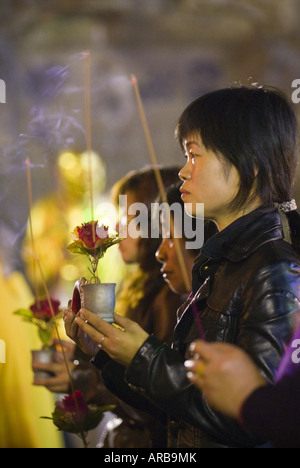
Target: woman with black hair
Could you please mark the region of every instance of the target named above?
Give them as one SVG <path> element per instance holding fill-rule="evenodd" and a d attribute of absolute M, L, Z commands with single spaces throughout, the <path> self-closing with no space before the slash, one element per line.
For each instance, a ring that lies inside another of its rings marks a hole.
<path fill-rule="evenodd" d="M 172 349 L 144 331 L 137 324 L 116 315 L 115 320 L 125 332 L 110 325 L 83 308 L 75 319 L 68 314 L 66 320 L 68 333 L 77 340 L 78 327 L 102 348 L 94 358 L 94 365 L 100 369 L 105 384 L 114 392 L 144 408 L 159 408 L 168 414 L 170 431 L 169 447 L 258 447 L 266 442 L 241 426 L 234 420 L 213 410 L 203 396 L 187 378 L 184 362 L 188 356 L 190 343 L 200 336 L 193 316 L 196 308 L 207 341 L 227 342 L 239 346 L 250 356 L 266 379 L 272 381 L 286 345 L 291 339 L 300 299 L 300 260 L 294 248 L 283 239 L 283 231 L 278 209 L 274 204 L 279 204 L 281 209 L 294 211 L 290 216 L 291 238 L 296 247 L 298 217 L 293 199 L 293 188 L 297 161 L 296 154 L 297 119 L 289 102 L 280 92 L 271 89 L 240 87 L 219 90 L 204 95 L 189 105 L 179 119 L 176 134 L 187 160 L 180 172 L 182 197 L 189 215 L 197 216 L 199 203 L 204 203 L 205 217 L 211 219 L 217 224 L 219 232 L 206 242 L 193 267 L 192 293 L 181 312 L 175 331 Z M 115 370 L 123 367 L 124 380 Z M 134 386 L 135 392 L 129 393 Z"/>

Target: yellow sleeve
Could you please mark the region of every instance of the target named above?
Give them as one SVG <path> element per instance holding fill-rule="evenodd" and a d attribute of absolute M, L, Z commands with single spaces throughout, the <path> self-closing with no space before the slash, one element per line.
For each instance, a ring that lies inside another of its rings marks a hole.
<path fill-rule="evenodd" d="M 0 339 L 5 342 L 5 363 L 0 363 L 0 448 L 63 448 L 62 435 L 51 421 L 40 419 L 41 416 L 50 416 L 54 409 L 54 397 L 49 391 L 42 387 L 36 387 L 32 385 L 33 376 L 31 366 L 31 350 L 41 348 L 35 327 L 30 324 L 26 324 L 18 317 L 12 314 L 16 309 L 28 307 L 33 300 L 24 277 L 19 273 L 13 273 L 9 278 L 4 278 L 0 267 L 0 298 L 1 302 L 0 313 Z"/>

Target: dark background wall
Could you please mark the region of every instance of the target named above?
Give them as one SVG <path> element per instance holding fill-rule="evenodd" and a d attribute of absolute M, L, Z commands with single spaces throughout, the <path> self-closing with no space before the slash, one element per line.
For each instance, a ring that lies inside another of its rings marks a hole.
<path fill-rule="evenodd" d="M 130 78 L 133 73 L 137 77 L 158 161 L 162 164 L 182 163 L 182 156 L 174 137 L 174 127 L 179 114 L 191 100 L 212 89 L 238 83 L 251 83 L 268 84 L 279 87 L 291 95 L 291 82 L 300 77 L 299 60 L 300 39 L 299 25 L 300 1 L 296 0 L 78 0 L 0 0 L 0 78 L 6 81 L 7 104 L 0 104 L 0 213 L 2 224 L 9 223 L 14 231 L 19 232 L 26 221 L 28 213 L 26 193 L 25 159 L 30 156 L 33 166 L 32 173 L 35 200 L 57 187 L 56 166 L 58 156 L 65 150 L 80 152 L 85 150 L 84 117 L 84 85 L 82 52 L 90 50 L 92 107 L 91 111 L 93 148 L 101 157 L 106 169 L 106 193 L 116 180 L 128 171 L 150 163 Z"/>

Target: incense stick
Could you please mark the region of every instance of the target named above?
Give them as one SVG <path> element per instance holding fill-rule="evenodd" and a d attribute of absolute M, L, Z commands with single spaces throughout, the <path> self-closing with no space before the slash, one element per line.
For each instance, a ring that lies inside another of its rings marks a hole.
<path fill-rule="evenodd" d="M 26 159 L 27 187 L 29 210 L 29 221 L 31 238 L 32 248 L 32 253 L 34 265 L 34 279 L 36 291 L 35 290 L 36 295 L 35 299 L 38 306 L 39 306 L 39 299 L 36 276 L 35 273 L 35 265 L 37 264 L 41 277 L 44 289 L 51 313 L 52 318 L 55 318 L 55 315 L 49 292 L 42 269 L 40 260 L 35 250 L 35 244 L 33 232 L 32 216 L 31 215 L 33 203 L 32 202 L 32 182 L 31 175 L 30 158 Z M 62 352 L 64 361 L 70 382 L 70 386 L 74 400 L 77 412 L 79 413 L 78 403 L 76 397 L 75 391 L 72 380 L 70 371 L 64 349 L 63 344 L 59 332 L 57 324 L 54 319 L 54 325 L 56 333 Z"/>
<path fill-rule="evenodd" d="M 148 125 L 143 106 L 136 77 L 132 74 L 131 82 L 132 82 L 136 97 L 140 116 L 148 148 L 152 163 L 154 167 L 155 175 L 157 179 L 160 195 L 163 201 L 168 207 L 168 203 L 165 189 L 159 169 L 157 160 L 152 141 Z M 187 290 L 191 290 L 191 283 L 188 275 L 186 266 L 183 257 L 180 245 L 179 244 L 178 239 L 174 237 L 175 245 L 176 248 L 183 274 L 185 283 Z"/>
<path fill-rule="evenodd" d="M 85 117 L 86 139 L 87 148 L 88 164 L 88 179 L 90 196 L 91 214 L 92 221 L 94 221 L 94 208 L 93 185 L 93 181 L 92 158 L 92 143 L 91 120 L 91 87 L 90 64 L 90 52 L 86 51 L 82 55 L 84 62 L 84 85 Z M 93 228 L 93 242 L 95 242 L 96 236 L 96 225 L 94 230 Z"/>
<path fill-rule="evenodd" d="M 134 90 L 138 106 L 139 112 L 140 117 L 145 136 L 148 149 L 151 160 L 154 167 L 155 174 L 157 181 L 159 189 L 163 202 L 167 203 L 167 199 L 160 171 L 159 170 L 156 156 L 149 129 L 142 102 L 138 85 L 137 78 L 132 74 L 131 80 Z"/>
<path fill-rule="evenodd" d="M 35 255 L 35 242 L 33 232 L 32 215 L 31 217 L 33 203 L 32 196 L 32 188 L 31 167 L 31 163 L 28 157 L 25 162 L 26 164 L 27 187 L 28 203 L 28 207 L 29 211 L 28 216 L 30 232 L 32 251 Z M 33 286 L 35 298 L 37 305 L 39 305 L 39 294 L 37 278 L 36 273 L 36 263 L 33 255 L 33 260 L 32 264 L 33 270 Z"/>
<path fill-rule="evenodd" d="M 40 260 L 37 256 L 36 260 L 40 273 L 44 289 L 46 296 L 53 320 L 55 330 L 61 349 L 65 366 L 67 371 L 71 392 L 75 405 L 76 412 L 79 418 L 80 414 L 79 407 L 77 398 L 74 385 L 72 379 L 71 374 L 66 355 L 63 344 L 55 318 L 56 317 L 53 308 L 49 292 L 44 275 L 41 264 Z"/>
<path fill-rule="evenodd" d="M 52 318 L 55 319 L 55 315 L 49 292 L 44 275 L 39 257 L 37 255 L 36 259 L 43 285 L 45 293 L 51 313 Z M 75 393 L 71 376 L 65 353 L 57 324 L 55 320 L 53 320 L 58 340 L 61 347 L 63 356 L 67 371 L 70 382 L 71 390 L 72 388 L 72 393 Z"/>
<path fill-rule="evenodd" d="M 137 78 L 133 75 L 131 75 L 131 79 L 137 102 L 140 117 L 149 153 L 154 169 L 161 198 L 166 205 L 165 206 L 169 207 L 166 193 L 161 174 L 159 170 L 158 164 L 147 121 L 139 89 Z M 191 291 L 192 287 L 183 255 L 179 240 L 174 234 L 173 239 L 175 248 L 183 276 L 184 281 L 187 291 Z M 204 340 L 204 331 L 197 310 L 196 305 L 193 300 L 191 303 L 195 321 L 200 337 Z M 169 218 L 171 223 L 170 209 L 169 211 Z"/>

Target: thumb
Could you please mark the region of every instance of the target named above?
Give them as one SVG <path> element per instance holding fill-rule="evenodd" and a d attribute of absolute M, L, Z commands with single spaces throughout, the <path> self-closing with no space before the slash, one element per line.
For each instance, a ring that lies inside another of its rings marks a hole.
<path fill-rule="evenodd" d="M 205 342 L 201 340 L 197 340 L 191 344 L 189 351 L 192 356 L 194 355 L 201 358 L 207 361 L 212 355 L 214 351 L 212 344 L 210 343 Z"/>
<path fill-rule="evenodd" d="M 116 324 L 120 326 L 123 330 L 124 331 L 131 328 L 132 325 L 136 323 L 132 320 L 123 316 L 119 315 L 115 313 L 114 316 L 114 320 Z"/>

